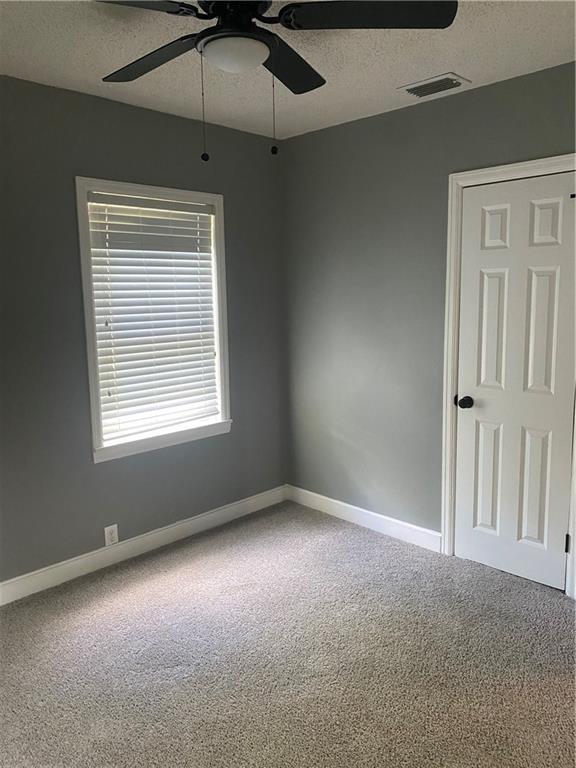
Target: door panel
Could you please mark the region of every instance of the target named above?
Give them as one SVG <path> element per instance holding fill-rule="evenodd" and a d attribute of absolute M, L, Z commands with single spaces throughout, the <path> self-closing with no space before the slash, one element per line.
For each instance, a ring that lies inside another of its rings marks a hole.
<path fill-rule="evenodd" d="M 461 291 L 458 397 L 472 396 L 474 407 L 458 411 L 455 554 L 559 588 L 564 588 L 566 558 L 564 548 L 569 516 L 574 375 L 574 200 L 569 199 L 575 184 L 573 172 L 467 188 L 463 197 Z"/>
<path fill-rule="evenodd" d="M 506 337 L 506 330 L 508 282 L 508 269 L 481 269 L 480 274 L 479 323 L 479 345 L 478 386 L 500 389 L 504 389 L 504 360 Z"/>

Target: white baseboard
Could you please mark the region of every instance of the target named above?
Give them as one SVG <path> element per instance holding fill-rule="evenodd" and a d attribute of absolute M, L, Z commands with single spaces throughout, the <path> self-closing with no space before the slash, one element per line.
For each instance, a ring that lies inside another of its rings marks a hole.
<path fill-rule="evenodd" d="M 402 540 L 436 552 L 441 552 L 441 533 L 369 511 L 365 509 L 343 502 L 303 489 L 288 485 L 286 489 L 286 498 L 294 501 L 303 505 L 376 531 L 394 538 Z"/>
<path fill-rule="evenodd" d="M 14 578 L 0 583 L 0 606 L 19 599 L 105 567 L 136 556 L 225 523 L 281 502 L 286 498 L 286 486 L 280 486 L 272 489 L 181 521 L 120 542 Z"/>
<path fill-rule="evenodd" d="M 181 521 L 120 542 L 14 578 L 0 583 L 0 606 L 49 588 L 185 538 L 286 500 L 292 500 L 303 505 L 401 540 L 435 551 L 440 552 L 441 533 L 388 517 L 290 485 L 286 484 Z"/>

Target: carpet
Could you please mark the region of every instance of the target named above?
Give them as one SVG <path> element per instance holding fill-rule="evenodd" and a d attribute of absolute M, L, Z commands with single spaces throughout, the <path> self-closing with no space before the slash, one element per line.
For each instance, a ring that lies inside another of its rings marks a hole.
<path fill-rule="evenodd" d="M 9 768 L 447 768 L 574 768 L 574 603 L 559 592 L 474 563 L 439 555 L 290 503 L 286 503 L 5 607 L 0 613 L 2 652 L 0 764 Z"/>

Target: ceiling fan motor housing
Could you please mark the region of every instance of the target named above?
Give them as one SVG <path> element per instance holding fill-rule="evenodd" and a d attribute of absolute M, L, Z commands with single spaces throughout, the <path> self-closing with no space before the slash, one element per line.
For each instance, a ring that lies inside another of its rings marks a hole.
<path fill-rule="evenodd" d="M 223 0 L 200 0 L 198 4 L 202 11 L 213 18 L 217 17 L 221 20 L 238 22 L 242 17 L 251 20 L 264 14 L 271 7 L 271 2 L 260 2 L 249 0 L 242 2 L 227 2 Z"/>

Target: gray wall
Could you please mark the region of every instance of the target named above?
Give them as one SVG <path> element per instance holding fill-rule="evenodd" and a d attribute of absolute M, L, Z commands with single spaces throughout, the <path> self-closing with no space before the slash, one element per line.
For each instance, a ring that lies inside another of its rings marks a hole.
<path fill-rule="evenodd" d="M 381 513 L 440 530 L 442 377 L 448 177 L 450 173 L 574 151 L 574 70 L 570 64 L 398 111 L 309 134 L 283 143 L 282 152 L 287 185 L 289 249 L 288 264 L 291 448 L 290 483 Z"/>
<path fill-rule="evenodd" d="M 191 121 L 88 96 L 6 78 L 2 82 L 4 214 L 1 265 L 3 413 L 2 417 L 3 481 L 1 531 L 1 580 L 102 546 L 104 525 L 118 521 L 121 538 L 127 538 L 278 485 L 284 481 L 285 411 L 282 335 L 282 281 L 279 242 L 279 168 L 266 139 L 222 128 L 209 128 L 210 163 L 201 162 L 199 125 Z M 90 419 L 74 183 L 76 175 L 221 193 L 225 196 L 226 247 L 232 417 L 234 421 L 231 434 L 94 465 L 91 454 Z"/>

